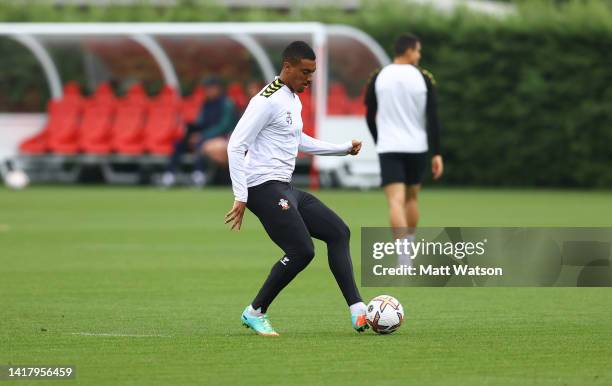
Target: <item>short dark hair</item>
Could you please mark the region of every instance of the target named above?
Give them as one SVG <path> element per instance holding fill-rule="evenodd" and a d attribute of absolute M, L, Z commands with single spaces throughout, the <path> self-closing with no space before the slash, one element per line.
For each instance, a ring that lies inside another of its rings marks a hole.
<path fill-rule="evenodd" d="M 394 45 L 394 52 L 395 56 L 400 56 L 404 54 L 407 49 L 415 49 L 417 44 L 420 40 L 416 35 L 407 33 L 401 35 L 396 38 Z"/>
<path fill-rule="evenodd" d="M 301 59 L 315 60 L 316 58 L 315 54 L 311 47 L 304 41 L 293 41 L 283 50 L 282 55 L 282 62 L 288 62 L 292 64 L 297 64 Z"/>

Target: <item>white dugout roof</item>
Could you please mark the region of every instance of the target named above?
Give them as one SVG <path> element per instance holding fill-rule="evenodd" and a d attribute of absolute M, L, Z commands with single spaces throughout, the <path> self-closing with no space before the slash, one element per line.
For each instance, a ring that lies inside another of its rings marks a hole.
<path fill-rule="evenodd" d="M 377 60 L 376 67 L 389 63 L 389 58 L 380 45 L 364 32 L 348 26 L 338 25 L 326 25 L 319 23 L 307 23 L 0 23 L 0 35 L 12 38 L 28 49 L 40 63 L 48 83 L 52 98 L 60 98 L 62 94 L 62 82 L 70 79 L 61 79 L 56 64 L 43 43 L 48 40 L 67 38 L 82 39 L 127 38 L 143 47 L 155 61 L 159 68 L 165 83 L 180 91 L 180 85 L 174 65 L 159 39 L 172 38 L 217 36 L 231 39 L 244 47 L 250 54 L 259 68 L 265 80 L 270 81 L 276 75 L 278 58 L 270 57 L 266 49 L 267 41 L 277 39 L 287 42 L 297 39 L 310 40 L 317 55 L 318 70 L 315 75 L 313 100 L 317 113 L 317 117 L 325 116 L 326 102 L 326 93 L 329 73 L 330 41 L 335 40 L 337 46 L 343 42 L 354 45 Z"/>

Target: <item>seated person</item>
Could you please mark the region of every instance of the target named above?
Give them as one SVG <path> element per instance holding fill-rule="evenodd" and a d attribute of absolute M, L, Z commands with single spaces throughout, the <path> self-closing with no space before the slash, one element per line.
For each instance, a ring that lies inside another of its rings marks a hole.
<path fill-rule="evenodd" d="M 207 181 L 205 171 L 207 158 L 220 165 L 227 166 L 227 142 L 237 120 L 237 115 L 234 103 L 226 96 L 224 86 L 220 79 L 211 77 L 204 81 L 206 93 L 206 98 L 195 122 L 187 125 L 187 129 L 183 138 L 176 143 L 173 153 L 170 158 L 166 171 L 162 177 L 162 185 L 169 187 L 176 183 L 176 173 L 180 165 L 182 156 L 189 150 L 193 150 L 195 157 L 194 166 L 191 178 L 194 185 L 201 187 L 205 185 Z"/>

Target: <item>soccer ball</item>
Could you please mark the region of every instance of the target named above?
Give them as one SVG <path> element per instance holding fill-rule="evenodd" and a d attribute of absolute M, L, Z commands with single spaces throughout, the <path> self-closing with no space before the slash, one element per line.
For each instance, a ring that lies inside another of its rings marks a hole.
<path fill-rule="evenodd" d="M 366 320 L 374 332 L 381 334 L 388 334 L 397 330 L 402 324 L 404 317 L 404 311 L 402 306 L 398 300 L 391 296 L 387 295 L 380 295 L 371 300 L 367 307 Z"/>
<path fill-rule="evenodd" d="M 4 178 L 6 186 L 12 189 L 16 190 L 20 190 L 26 187 L 29 183 L 29 179 L 26 173 L 16 170 L 18 171 L 11 171 L 6 174 Z"/>

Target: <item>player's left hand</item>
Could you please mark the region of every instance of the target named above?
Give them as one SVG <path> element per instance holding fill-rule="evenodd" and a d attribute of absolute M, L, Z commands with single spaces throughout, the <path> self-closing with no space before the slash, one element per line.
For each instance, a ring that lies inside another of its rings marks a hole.
<path fill-rule="evenodd" d="M 352 148 L 350 149 L 348 154 L 353 155 L 357 155 L 360 151 L 362 146 L 362 142 L 358 140 L 353 139 L 352 142 Z"/>
<path fill-rule="evenodd" d="M 245 202 L 238 201 L 234 201 L 233 207 L 225 216 L 225 224 L 231 223 L 231 230 L 235 229 L 239 231 L 241 226 L 246 206 Z"/>

